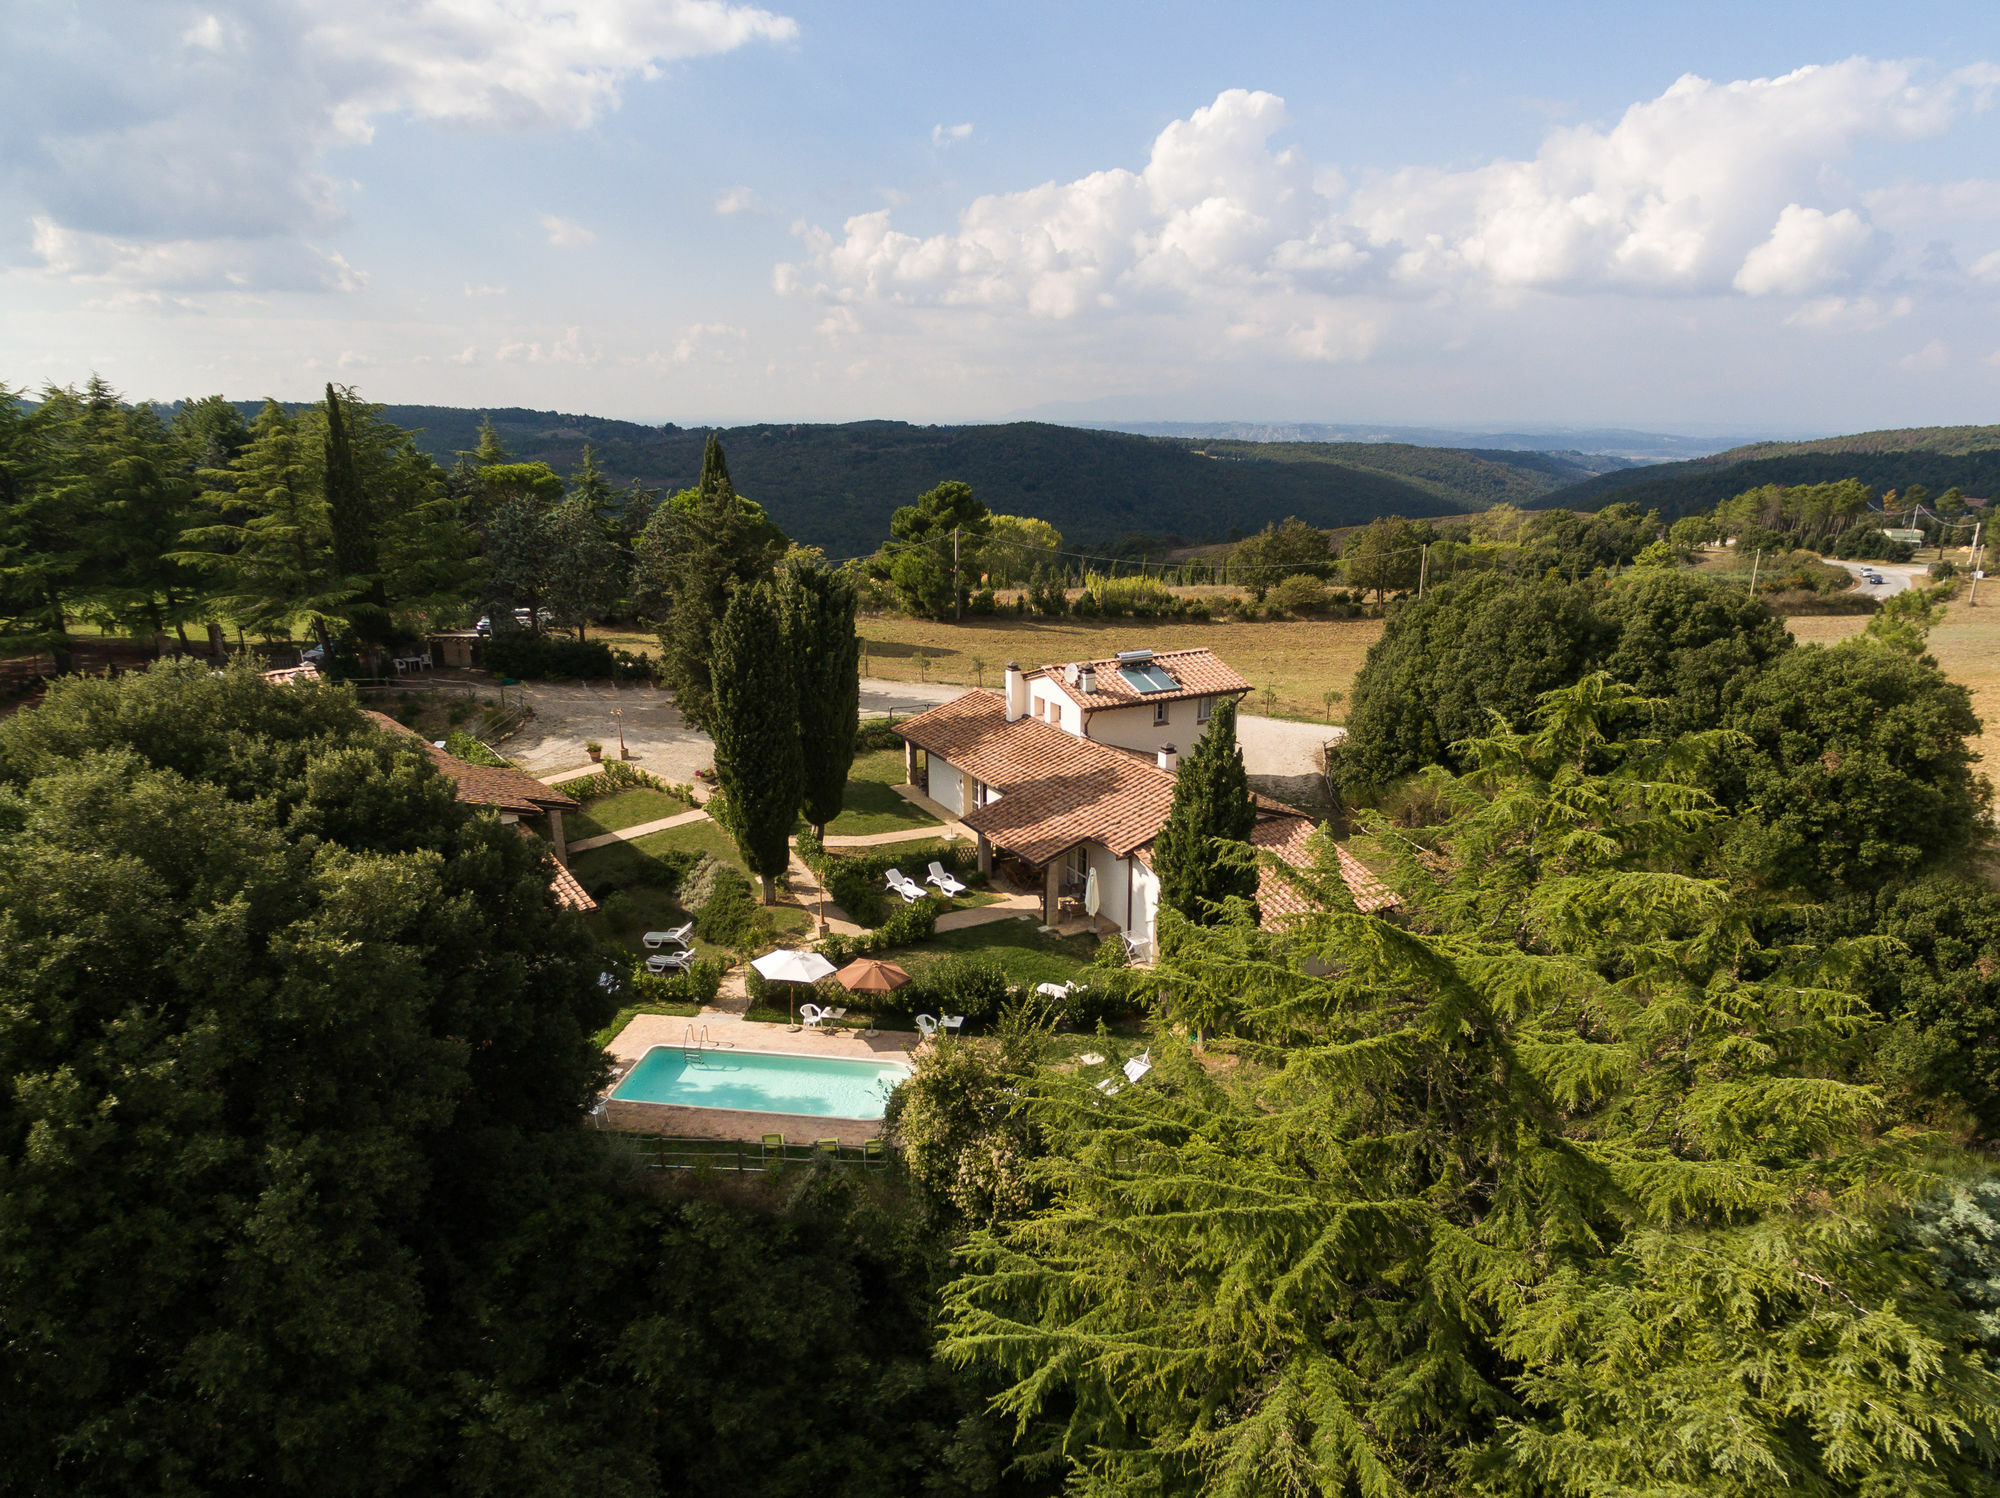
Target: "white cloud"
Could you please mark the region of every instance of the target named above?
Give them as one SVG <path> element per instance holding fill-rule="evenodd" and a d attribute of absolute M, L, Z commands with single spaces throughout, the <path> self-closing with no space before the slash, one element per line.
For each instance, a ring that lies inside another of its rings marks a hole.
<path fill-rule="evenodd" d="M 861 330 L 859 319 L 850 307 L 841 305 L 834 307 L 818 325 L 816 331 L 823 336 L 834 339 L 855 334 Z"/>
<path fill-rule="evenodd" d="M 710 362 L 723 363 L 732 362 L 748 334 L 745 328 L 725 323 L 697 323 L 689 326 L 678 341 L 671 359 L 675 364 L 688 364 L 703 356 Z"/>
<path fill-rule="evenodd" d="M 931 331 L 955 323 L 987 339 L 998 326 L 1146 324 L 1176 314 L 1184 350 L 1260 349 L 1323 362 L 1367 357 L 1404 309 L 1444 296 L 1503 306 L 1525 295 L 1755 296 L 1824 299 L 1801 323 L 1851 326 L 1897 314 L 1860 296 L 1895 245 L 1838 169 L 1864 146 L 1937 136 L 2000 81 L 2000 71 L 1984 65 L 1929 79 L 1902 63 L 1856 59 L 1770 78 L 1718 83 L 1687 75 L 1611 124 L 1553 128 L 1535 156 L 1456 171 L 1415 167 L 1348 182 L 1279 140 L 1289 121 L 1284 101 L 1269 93 L 1231 90 L 1159 133 L 1141 170 L 1118 168 L 974 200 L 952 232 L 921 237 L 899 231 L 888 210 L 854 215 L 837 234 L 802 226 L 803 258 L 773 273 L 779 292 L 890 309 Z"/>
<path fill-rule="evenodd" d="M 463 286 L 464 295 L 469 299 L 475 299 L 505 295 L 508 289 L 503 285 L 488 284 L 482 283 L 478 284 L 467 282 Z"/>
<path fill-rule="evenodd" d="M 367 278 L 337 253 L 322 252 L 298 241 L 267 239 L 219 239 L 132 240 L 66 228 L 44 215 L 31 220 L 31 246 L 48 272 L 71 281 L 197 291 L 245 291 L 253 287 L 286 290 L 355 292 L 366 285 Z"/>
<path fill-rule="evenodd" d="M 1788 314 L 1785 320 L 1788 324 L 1817 330 L 1846 332 L 1879 330 L 1897 319 L 1908 316 L 1915 308 L 1911 297 L 1900 296 L 1883 302 L 1872 296 L 1853 297 L 1828 296 L 1805 302 Z"/>
<path fill-rule="evenodd" d="M 733 216 L 757 211 L 761 206 L 759 197 L 755 190 L 746 186 L 736 186 L 719 193 L 714 204 L 714 212 L 719 216 Z"/>
<path fill-rule="evenodd" d="M 1896 361 L 1897 367 L 1909 371 L 1930 371 L 1944 368 L 1949 362 L 1949 348 L 1942 339 L 1933 338 L 1922 348 Z"/>
<path fill-rule="evenodd" d="M 497 363 L 559 364 L 583 366 L 596 365 L 602 354 L 596 347 L 583 348 L 580 327 L 571 326 L 565 329 L 563 337 L 545 343 L 541 341 L 510 341 L 500 345 L 493 356 Z M 465 354 L 470 355 L 475 351 L 468 349 Z"/>
<path fill-rule="evenodd" d="M 617 105 L 626 86 L 681 60 L 797 37 L 796 23 L 772 11 L 720 0 L 384 0 L 295 0 L 279 7 L 250 0 L 217 0 L 192 16 L 180 6 L 29 7 L 11 12 L 0 60 L 0 132 L 11 177 L 36 214 L 67 232 L 110 236 L 133 246 L 303 238 L 327 232 L 343 219 L 341 191 L 319 168 L 330 147 L 369 141 L 379 119 L 401 117 L 471 128 L 583 128 Z"/>
<path fill-rule="evenodd" d="M 1830 214 L 1794 203 L 1783 208 L 1769 238 L 1749 252 L 1732 282 L 1736 289 L 1753 296 L 1771 295 L 1810 296 L 1852 281 L 1879 262 L 1886 251 L 1886 237 L 1849 207 Z"/>
<path fill-rule="evenodd" d="M 1983 256 L 1974 262 L 1970 268 L 1969 274 L 1976 279 L 1992 282 L 2000 282 L 2000 251 L 1994 251 Z"/>
<path fill-rule="evenodd" d="M 585 247 L 595 243 L 597 235 L 593 231 L 573 221 L 551 214 L 542 214 L 539 221 L 542 228 L 546 231 L 549 244 L 556 247 L 569 248 Z"/>
<path fill-rule="evenodd" d="M 948 126 L 941 123 L 934 125 L 931 137 L 933 147 L 942 147 L 970 138 L 974 128 L 970 121 Z"/>
<path fill-rule="evenodd" d="M 2000 179 L 1967 179 L 1941 184 L 1905 183 L 1864 192 L 1861 199 L 1876 222 L 1892 226 L 1932 223 L 1942 220 L 1981 221 L 2000 218 Z"/>

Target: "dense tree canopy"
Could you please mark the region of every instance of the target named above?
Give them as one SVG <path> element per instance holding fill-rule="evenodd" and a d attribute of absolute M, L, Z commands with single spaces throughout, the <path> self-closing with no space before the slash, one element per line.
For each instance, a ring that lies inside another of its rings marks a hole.
<path fill-rule="evenodd" d="M 1255 863 L 1234 855 L 1233 846 L 1248 843 L 1257 816 L 1236 734 L 1237 703 L 1233 697 L 1217 699 L 1208 727 L 1182 761 L 1175 779 L 1172 809 L 1154 844 L 1154 865 L 1159 881 L 1159 905 L 1177 911 L 1187 921 L 1204 924 L 1223 918 L 1227 900 L 1254 901 L 1258 881 Z"/>
<path fill-rule="evenodd" d="M 1533 731 L 1483 739 L 1465 776 L 1430 772 L 1444 822 L 1381 843 L 1404 904 L 1399 922 L 1356 915 L 1330 862 L 1300 880 L 1320 909 L 1275 935 L 1245 924 L 1185 929 L 1169 947 L 1167 1015 L 1196 1024 L 1236 1065 L 1209 1066 L 1156 1036 L 1157 1079 L 1105 1099 L 1079 1077 L 1041 1076 L 1020 1105 L 1048 1149 L 1034 1176 L 1051 1209 L 973 1235 L 970 1270 L 948 1293 L 946 1354 L 1011 1380 L 1001 1403 L 1078 1465 L 1077 1493 L 1485 1493 L 1985 1491 L 2000 1383 L 1975 1347 L 1976 1322 L 1896 1240 L 1882 1208 L 1926 1186 L 1921 1143 L 1885 1123 L 1866 1004 L 1840 987 L 1841 950 L 1758 950 L 1747 910 L 1726 885 L 1681 871 L 1712 862 L 1729 820 L 1691 781 L 1706 743 L 1644 739 L 1643 708 L 1601 673 L 1546 700 Z"/>

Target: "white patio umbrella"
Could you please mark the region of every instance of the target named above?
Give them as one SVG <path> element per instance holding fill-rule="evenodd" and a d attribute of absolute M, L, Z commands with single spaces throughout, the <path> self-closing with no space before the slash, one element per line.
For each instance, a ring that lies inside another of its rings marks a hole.
<path fill-rule="evenodd" d="M 752 967 L 767 980 L 811 984 L 835 972 L 835 967 L 829 960 L 815 952 L 789 949 L 778 949 L 753 960 Z M 797 992 L 792 989 L 788 1004 L 788 1011 L 797 1023 L 792 1008 Z"/>
<path fill-rule="evenodd" d="M 1099 911 L 1101 900 L 1097 869 L 1091 868 L 1087 873 L 1084 898 L 1084 903 L 1087 914 L 1094 919 Z"/>

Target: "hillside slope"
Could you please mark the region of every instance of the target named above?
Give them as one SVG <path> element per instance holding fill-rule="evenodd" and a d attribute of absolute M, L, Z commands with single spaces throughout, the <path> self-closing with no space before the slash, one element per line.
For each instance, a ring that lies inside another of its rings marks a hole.
<path fill-rule="evenodd" d="M 1936 494 L 1954 485 L 1970 496 L 2000 495 L 2000 427 L 1965 426 L 1888 430 L 1791 443 L 1756 443 L 1704 458 L 1606 474 L 1553 490 L 1534 503 L 1536 507 L 1594 510 L 1621 500 L 1659 511 L 1668 519 L 1700 511 L 1742 492 L 1768 483 L 1807 484 L 1858 478 L 1880 491 L 1920 483 Z"/>
<path fill-rule="evenodd" d="M 764 504 L 787 533 L 840 557 L 867 553 L 886 536 L 891 512 L 945 479 L 963 479 L 996 512 L 1038 516 L 1081 545 L 1110 543 L 1131 530 L 1203 541 L 1293 515 L 1325 527 L 1354 525 L 1391 512 L 1416 517 L 1460 513 L 1508 496 L 1520 504 L 1575 475 L 1561 463 L 1536 465 L 1544 455 L 1352 444 L 1209 444 L 1032 423 L 927 428 L 887 421 L 840 424 L 759 424 L 720 431 L 737 489 Z M 386 418 L 419 431 L 421 444 L 444 464 L 476 445 L 480 418 L 488 415 L 516 460 L 544 460 L 561 472 L 572 470 L 588 440 L 602 466 L 620 485 L 634 477 L 651 486 L 676 490 L 695 482 L 707 429 L 660 427 L 550 412 L 391 405 Z"/>

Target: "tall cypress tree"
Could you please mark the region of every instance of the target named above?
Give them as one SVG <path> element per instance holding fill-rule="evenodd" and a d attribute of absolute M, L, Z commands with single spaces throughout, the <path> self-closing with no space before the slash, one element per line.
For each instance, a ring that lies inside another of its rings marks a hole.
<path fill-rule="evenodd" d="M 711 719 L 718 779 L 723 792 L 722 819 L 752 872 L 762 878 L 765 905 L 775 904 L 774 878 L 789 865 L 788 841 L 800 805 L 801 767 L 795 670 L 774 585 L 762 582 L 736 589 L 711 640 L 714 708 Z"/>
<path fill-rule="evenodd" d="M 1259 882 L 1255 865 L 1222 860 L 1214 840 L 1247 842 L 1255 823 L 1255 809 L 1235 732 L 1236 704 L 1232 697 L 1217 702 L 1207 732 L 1181 764 L 1175 786 L 1172 810 L 1154 844 L 1154 865 L 1160 880 L 1160 900 L 1199 925 L 1215 921 L 1222 901 L 1231 896 L 1253 899 Z"/>
<path fill-rule="evenodd" d="M 858 725 L 859 642 L 855 624 L 859 598 L 851 579 L 810 552 L 795 552 L 782 570 L 781 585 L 787 635 L 796 670 L 802 772 L 801 811 L 818 836 L 841 811 L 846 782 L 853 763 Z"/>
<path fill-rule="evenodd" d="M 659 609 L 663 675 L 686 723 L 712 733 L 715 708 L 711 643 L 734 589 L 771 579 L 774 562 L 784 549 L 783 537 L 758 508 L 735 493 L 718 439 L 709 437 L 698 488 L 676 495 L 654 514 L 638 544 L 635 587 Z"/>
<path fill-rule="evenodd" d="M 370 510 L 351 441 L 343 400 L 330 381 L 325 388 L 324 494 L 336 573 L 365 590 L 364 600 L 350 606 L 350 623 L 359 637 L 375 643 L 382 638 L 388 624 L 386 602 L 377 568 L 377 552 Z"/>

